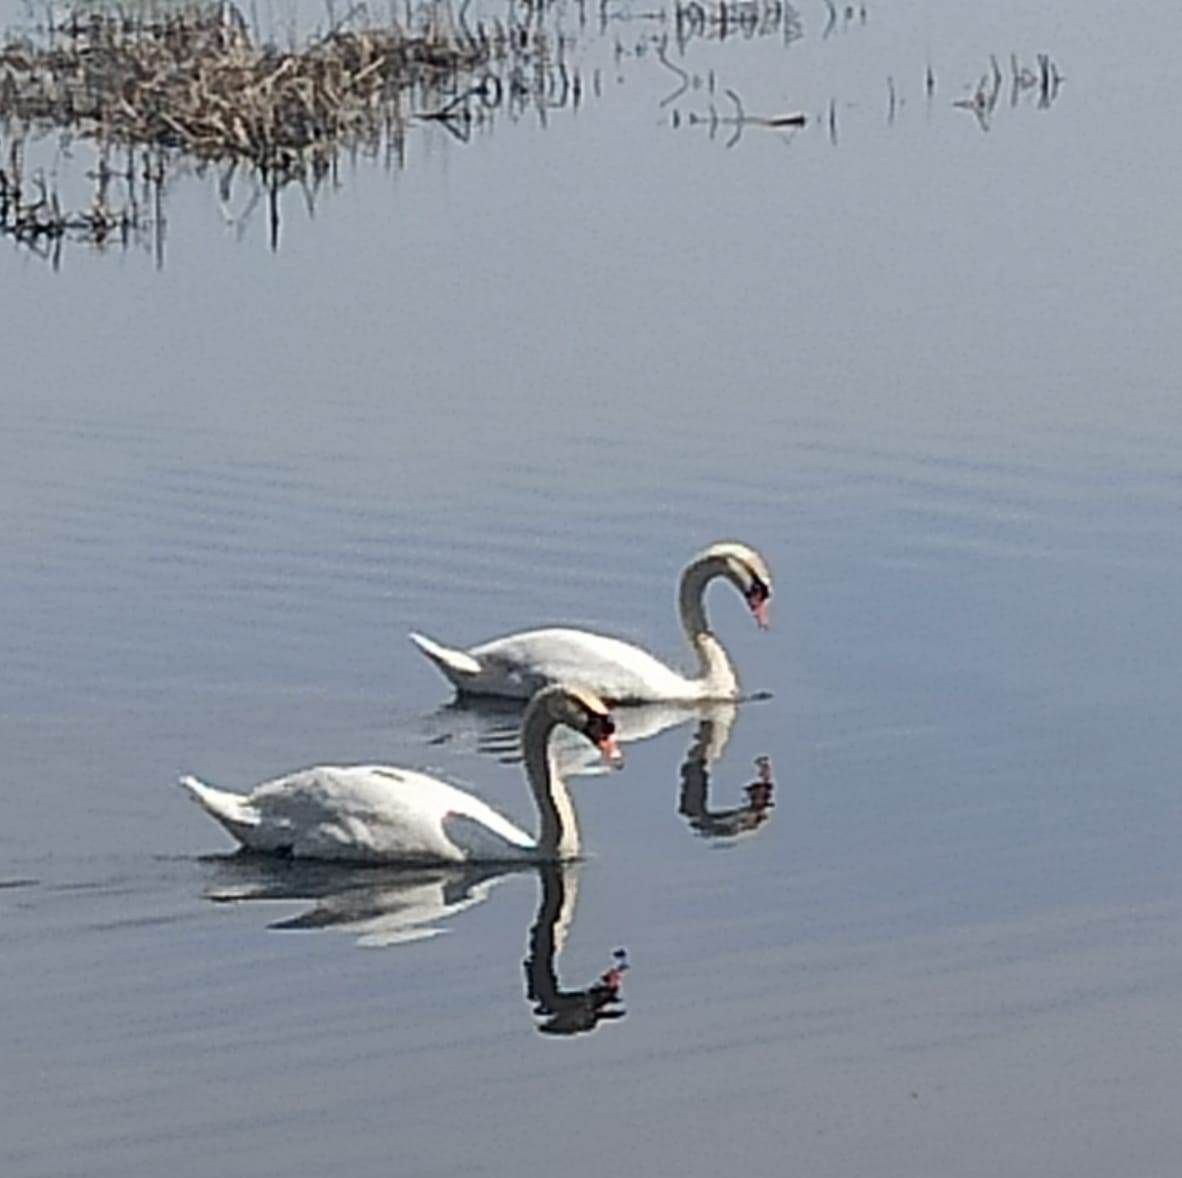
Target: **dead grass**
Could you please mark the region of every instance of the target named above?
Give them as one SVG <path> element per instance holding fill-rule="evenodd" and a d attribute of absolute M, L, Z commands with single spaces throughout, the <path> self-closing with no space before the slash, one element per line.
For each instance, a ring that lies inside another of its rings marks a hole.
<path fill-rule="evenodd" d="M 46 28 L 37 39 L 13 39 L 0 46 L 0 139 L 7 139 L 0 156 L 0 232 L 27 242 L 59 237 L 69 232 L 97 241 L 144 218 L 142 207 L 112 209 L 107 202 L 108 158 L 118 149 L 143 158 L 127 164 L 129 191 L 136 178 L 162 183 L 166 161 L 182 157 L 202 164 L 219 162 L 256 168 L 272 189 L 293 179 L 324 176 L 341 152 L 399 142 L 411 117 L 438 120 L 453 130 L 468 117 L 471 95 L 503 94 L 502 78 L 519 79 L 546 70 L 550 43 L 540 22 L 470 26 L 435 4 L 381 26 L 367 25 L 364 7 L 358 6 L 327 33 L 288 51 L 253 39 L 241 12 L 231 5 L 201 3 L 137 16 L 113 9 L 71 15 Z M 52 131 L 94 142 L 100 159 L 94 203 L 84 211 L 64 212 L 57 194 L 40 173 L 27 174 L 23 164 L 25 138 Z"/>
<path fill-rule="evenodd" d="M 535 30 L 500 27 L 471 33 L 435 16 L 418 29 L 399 26 L 337 29 L 297 50 L 286 52 L 254 42 L 238 10 L 221 6 L 196 6 L 146 20 L 109 13 L 74 15 L 54 28 L 48 45 L 14 42 L 0 48 L 0 119 L 32 125 L 72 128 L 107 142 L 174 148 L 205 159 L 242 158 L 268 170 L 300 169 L 354 141 L 378 133 L 406 117 L 400 96 L 437 89 L 504 56 L 545 50 Z"/>

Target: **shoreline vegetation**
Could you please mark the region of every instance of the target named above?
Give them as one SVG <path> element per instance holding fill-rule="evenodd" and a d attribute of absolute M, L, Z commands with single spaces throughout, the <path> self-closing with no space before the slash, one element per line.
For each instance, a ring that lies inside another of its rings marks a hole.
<path fill-rule="evenodd" d="M 280 192 L 294 183 L 311 212 L 324 183 L 336 184 L 342 159 L 365 157 L 404 165 L 408 129 L 415 123 L 437 126 L 464 142 L 503 112 L 512 120 L 533 111 L 545 126 L 550 110 L 580 108 L 585 92 L 575 47 L 589 28 L 609 52 L 618 75 L 623 59 L 650 62 L 668 77 L 670 88 L 657 103 L 673 128 L 701 129 L 733 148 L 748 127 L 791 136 L 807 126 L 819 128 L 835 149 L 840 141 L 838 115 L 859 106 L 830 94 L 824 107 L 767 115 L 747 112 L 741 95 L 710 63 L 690 62 L 686 50 L 697 42 L 776 40 L 787 50 L 806 36 L 802 16 L 788 0 L 673 0 L 639 12 L 584 0 L 512 0 L 505 15 L 479 16 L 475 0 L 407 0 L 378 22 L 364 3 L 355 3 L 339 20 L 328 0 L 329 28 L 297 44 L 292 30 L 286 48 L 259 34 L 252 0 L 253 25 L 231 0 L 126 0 L 135 7 L 115 6 L 111 0 L 76 0 L 98 6 L 57 12 L 50 6 L 40 24 L 25 35 L 0 37 L 0 234 L 58 263 L 63 242 L 149 246 L 163 266 L 166 193 L 173 178 L 185 172 L 215 176 L 220 214 L 238 233 L 265 201 L 271 248 L 279 247 Z M 950 105 L 970 111 L 986 134 L 1003 107 L 1054 106 L 1064 79 L 1050 54 L 1038 53 L 1032 65 L 1010 52 L 1008 86 L 999 56 Z M 931 60 L 909 87 L 887 74 L 880 92 L 884 122 L 892 127 L 919 83 L 919 98 L 930 109 L 938 87 Z M 868 10 L 830 6 L 820 40 L 864 27 Z M 587 98 L 601 96 L 601 68 L 587 69 Z M 80 143 L 90 155 L 89 166 L 65 168 Z"/>
<path fill-rule="evenodd" d="M 535 19 L 512 25 L 499 20 L 470 24 L 437 4 L 380 25 L 365 24 L 366 10 L 359 4 L 321 36 L 286 50 L 253 37 L 242 11 L 230 3 L 196 3 L 133 14 L 119 10 L 77 11 L 48 24 L 37 39 L 8 39 L 0 48 L 0 233 L 34 245 L 72 234 L 97 243 L 147 226 L 172 160 L 254 169 L 272 195 L 291 180 L 318 182 L 331 172 L 341 151 L 399 150 L 410 119 L 433 120 L 460 134 L 473 119 L 472 103 L 490 109 L 520 92 L 532 95 L 538 77 L 558 73 L 571 101 L 578 103 L 579 80 L 562 63 L 563 42 Z M 99 157 L 90 207 L 68 212 L 43 171 L 25 167 L 25 140 L 54 131 L 92 142 Z M 125 195 L 112 204 L 114 181 Z"/>

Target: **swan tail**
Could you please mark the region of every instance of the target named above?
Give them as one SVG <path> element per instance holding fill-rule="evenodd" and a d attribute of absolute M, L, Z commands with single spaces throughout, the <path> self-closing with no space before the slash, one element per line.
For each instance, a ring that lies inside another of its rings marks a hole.
<path fill-rule="evenodd" d="M 411 632 L 409 638 L 429 659 L 437 665 L 446 677 L 459 687 L 464 681 L 481 673 L 483 669 L 478 661 L 468 653 L 444 646 L 419 633 Z"/>
<path fill-rule="evenodd" d="M 243 796 L 214 788 L 187 774 L 178 781 L 204 809 L 240 841 L 249 842 L 249 836 L 259 824 L 260 820 L 257 810 Z"/>

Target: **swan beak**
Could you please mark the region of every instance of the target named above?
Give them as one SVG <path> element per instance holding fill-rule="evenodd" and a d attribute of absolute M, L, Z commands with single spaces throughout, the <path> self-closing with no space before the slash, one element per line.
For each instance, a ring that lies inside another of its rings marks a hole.
<path fill-rule="evenodd" d="M 603 761 L 613 769 L 619 769 L 623 767 L 623 756 L 613 735 L 607 735 L 595 743 L 600 751 Z"/>
<path fill-rule="evenodd" d="M 765 630 L 770 629 L 769 612 L 769 599 L 766 598 L 762 600 L 752 602 L 750 607 L 753 615 L 759 628 Z"/>

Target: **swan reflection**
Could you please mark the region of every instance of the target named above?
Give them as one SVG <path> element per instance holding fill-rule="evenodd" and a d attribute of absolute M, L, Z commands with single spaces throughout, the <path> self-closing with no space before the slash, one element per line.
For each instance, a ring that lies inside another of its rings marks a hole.
<path fill-rule="evenodd" d="M 267 927 L 282 930 L 336 929 L 355 936 L 360 947 L 383 947 L 428 939 L 446 931 L 439 924 L 486 900 L 495 885 L 516 872 L 508 865 L 475 865 L 414 868 L 398 867 L 347 866 L 325 862 L 289 860 L 243 852 L 216 859 L 215 881 L 206 891 L 206 898 L 218 903 L 253 901 L 312 902 L 312 906 L 296 916 L 274 922 Z"/>
<path fill-rule="evenodd" d="M 556 970 L 556 962 L 572 922 L 578 887 L 577 867 L 555 864 L 539 866 L 540 896 L 538 914 L 529 938 L 529 955 L 524 963 L 527 999 L 534 1003 L 533 1012 L 539 1019 L 538 1029 L 541 1033 L 572 1035 L 594 1030 L 600 1021 L 618 1019 L 626 1013 L 618 1006 L 623 975 L 629 966 L 625 949 L 617 949 L 613 955 L 613 962 L 594 983 L 583 989 L 566 990 L 561 987 Z"/>
<path fill-rule="evenodd" d="M 756 758 L 757 778 L 743 788 L 747 801 L 737 806 L 711 810 L 709 804 L 711 768 L 723 759 L 734 730 L 740 704 L 724 703 L 664 703 L 616 707 L 613 711 L 616 742 L 622 745 L 652 738 L 668 730 L 697 720 L 697 726 L 679 770 L 678 810 L 693 832 L 705 838 L 731 840 L 754 833 L 769 821 L 775 801 L 770 759 Z M 429 718 L 440 726 L 431 739 L 434 744 L 448 743 L 455 738 L 507 764 L 522 761 L 519 720 L 520 707 L 512 701 L 462 698 L 449 703 Z M 551 752 L 562 776 L 580 776 L 607 773 L 610 769 L 592 747 L 574 733 L 559 728 L 551 738 Z M 767 697 L 753 697 L 749 704 Z"/>
<path fill-rule="evenodd" d="M 520 739 L 521 725 L 521 706 L 514 701 L 460 698 L 445 705 L 428 718 L 433 733 L 429 740 L 436 745 L 457 740 L 505 763 L 519 763 L 522 759 Z M 727 746 L 738 712 L 735 703 L 657 703 L 615 707 L 612 711 L 617 745 L 623 745 L 653 738 L 667 730 L 698 720 L 700 726 L 709 720 L 709 738 L 701 753 L 709 765 L 721 758 Z M 551 750 L 561 775 L 598 775 L 610 769 L 594 749 L 560 728 L 551 737 Z"/>
<path fill-rule="evenodd" d="M 411 869 L 343 866 L 324 862 L 287 860 L 244 852 L 214 860 L 214 879 L 204 894 L 215 903 L 272 901 L 313 903 L 302 912 L 267 925 L 276 930 L 339 930 L 354 936 L 359 947 L 387 947 L 428 939 L 445 931 L 444 922 L 487 899 L 493 887 L 511 876 L 535 869 L 539 880 L 538 909 L 529 934 L 524 970 L 526 1000 L 531 1003 L 541 1033 L 571 1035 L 593 1030 L 601 1022 L 622 1018 L 621 986 L 629 964 L 624 949 L 615 950 L 612 961 L 593 983 L 581 989 L 563 989 L 556 966 L 573 921 L 578 888 L 578 865 L 550 863 L 532 867 L 497 865 Z"/>
<path fill-rule="evenodd" d="M 699 725 L 689 751 L 681 767 L 681 788 L 678 810 L 694 832 L 706 838 L 733 839 L 755 833 L 771 816 L 774 789 L 770 758 L 763 756 L 755 758 L 757 778 L 743 789 L 748 801 L 732 808 L 710 810 L 709 805 L 710 767 L 717 759 L 717 738 L 712 717 L 704 717 Z"/>

